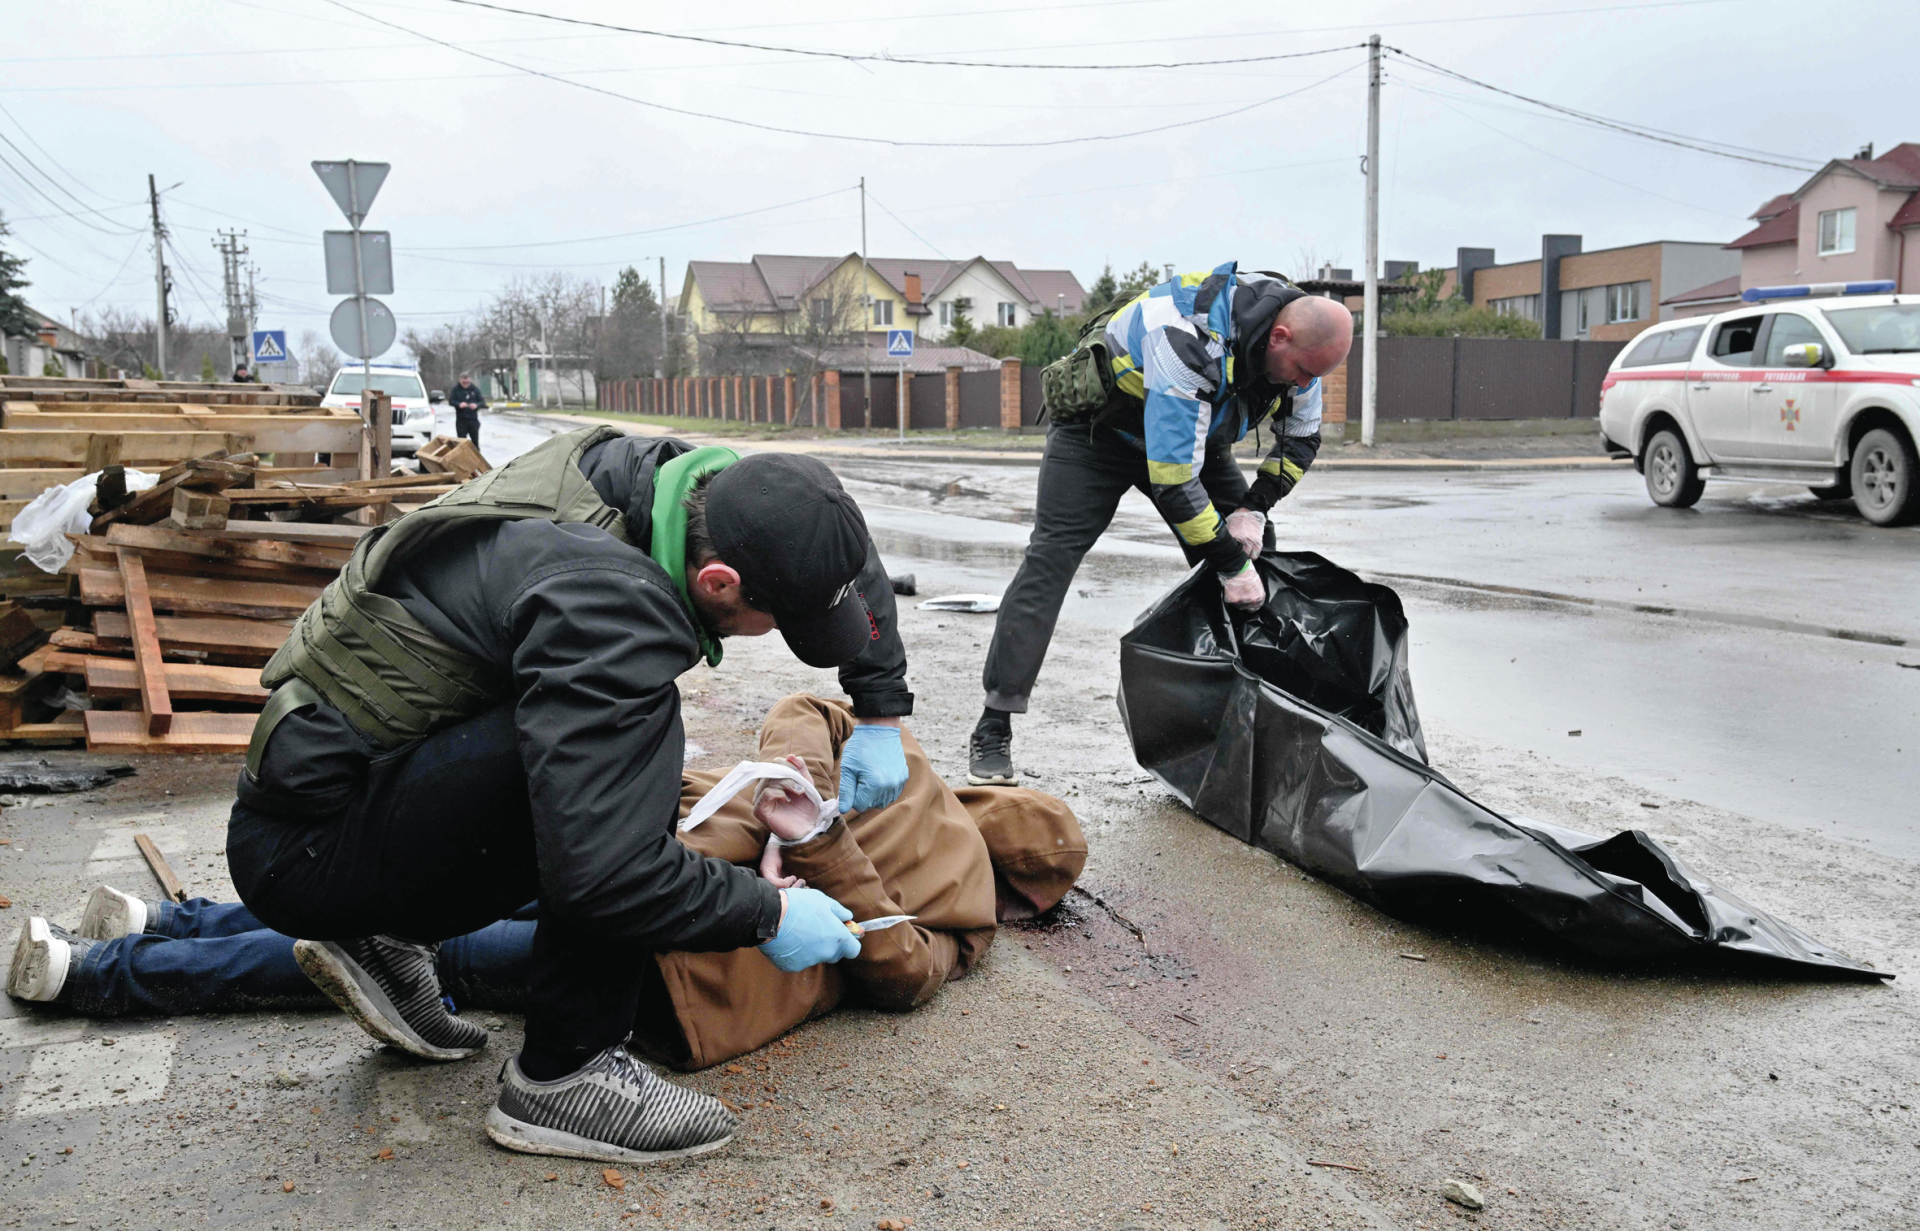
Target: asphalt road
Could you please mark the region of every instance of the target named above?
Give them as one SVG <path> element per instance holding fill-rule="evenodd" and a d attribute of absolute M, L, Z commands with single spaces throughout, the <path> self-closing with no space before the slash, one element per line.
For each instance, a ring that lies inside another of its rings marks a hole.
<path fill-rule="evenodd" d="M 614 1191 L 592 1166 L 510 1156 L 485 1144 L 478 1125 L 519 1022 L 501 1014 L 494 1048 L 472 1063 L 426 1069 L 375 1051 L 338 1016 L 310 1011 L 96 1024 L 0 1004 L 0 1190 L 19 1225 L 838 1227 L 909 1216 L 917 1227 L 1244 1227 L 1745 1229 L 1920 1226 L 1920 1003 L 1920 899 L 1912 811 L 1920 670 L 1920 530 L 1879 530 L 1785 490 L 1716 486 L 1691 514 L 1651 510 L 1631 474 L 1315 474 L 1284 513 L 1285 538 L 1399 587 L 1414 627 L 1413 675 L 1435 765 L 1493 808 L 1595 831 L 1648 827 L 1699 870 L 1832 945 L 1903 976 L 1887 986 L 1810 983 L 1751 970 L 1605 968 L 1515 942 L 1399 923 L 1210 828 L 1134 767 L 1114 708 L 1116 632 L 1184 570 L 1152 508 L 1133 497 L 1080 575 L 1015 755 L 1034 783 L 1071 801 L 1091 839 L 1085 889 L 1046 927 L 1004 930 L 978 973 L 910 1016 L 838 1012 L 741 1066 L 690 1079 L 752 1108 L 741 1140 L 711 1159 L 648 1171 Z M 140 776 L 83 796 L 6 803 L 0 881 L 12 909 L 75 919 L 84 890 L 101 879 L 150 892 L 130 835 L 152 833 L 196 891 L 228 895 L 221 850 L 235 759 L 142 760 Z M 1003 588 L 1026 535 L 1032 468 L 862 461 L 836 462 L 895 571 L 918 572 L 923 594 Z M 726 662 L 682 678 L 689 732 L 707 765 L 745 756 L 764 707 L 796 688 L 834 694 L 833 673 L 804 669 L 772 638 L 728 644 Z M 912 724 L 944 773 L 961 775 L 989 618 L 928 611 L 902 606 L 919 704 Z M 495 462 L 542 433 L 496 415 L 484 430 Z M 1438 1195 L 1450 1176 L 1478 1184 L 1488 1208 L 1470 1216 Z"/>

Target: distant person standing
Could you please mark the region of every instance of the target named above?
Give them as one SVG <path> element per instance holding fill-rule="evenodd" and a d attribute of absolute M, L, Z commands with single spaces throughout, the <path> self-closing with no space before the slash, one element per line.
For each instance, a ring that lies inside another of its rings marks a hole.
<path fill-rule="evenodd" d="M 456 413 L 456 435 L 471 440 L 477 450 L 480 446 L 480 411 L 486 409 L 488 404 L 479 388 L 473 382 L 470 374 L 463 373 L 454 389 L 450 391 L 448 399 Z"/>
<path fill-rule="evenodd" d="M 242 363 L 235 367 L 232 378 L 232 383 L 259 383 L 256 377 L 252 375 L 246 364 Z"/>

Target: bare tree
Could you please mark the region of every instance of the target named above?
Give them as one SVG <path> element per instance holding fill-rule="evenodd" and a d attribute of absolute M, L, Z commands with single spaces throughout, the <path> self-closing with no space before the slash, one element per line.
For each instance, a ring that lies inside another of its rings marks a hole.
<path fill-rule="evenodd" d="M 297 355 L 299 379 L 306 384 L 324 392 L 343 363 L 343 357 L 314 330 L 305 330 L 300 336 Z"/>

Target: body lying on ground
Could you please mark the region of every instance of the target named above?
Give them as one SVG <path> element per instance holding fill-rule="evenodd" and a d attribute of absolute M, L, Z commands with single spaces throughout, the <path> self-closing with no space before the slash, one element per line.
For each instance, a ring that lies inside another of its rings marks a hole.
<path fill-rule="evenodd" d="M 653 954 L 631 1044 L 665 1065 L 695 1070 L 750 1051 L 848 1000 L 884 1010 L 908 1010 L 931 999 L 945 982 L 965 976 L 991 943 L 997 919 L 1032 917 L 1063 897 L 1084 865 L 1085 841 L 1074 814 L 1057 798 L 1027 789 L 948 788 L 910 733 L 902 733 L 910 775 L 895 803 L 838 821 L 814 840 L 783 848 L 784 872 L 829 895 L 862 919 L 909 913 L 915 921 L 864 936 L 858 959 L 791 973 L 778 970 L 756 947 L 716 953 Z M 102 1017 L 324 1006 L 328 1003 L 294 960 L 294 939 L 268 929 L 238 902 L 145 902 L 104 886 L 95 890 L 77 937 L 36 918 L 21 934 L 8 991 L 28 999 L 53 999 L 78 1013 Z M 442 987 L 460 1009 L 519 1011 L 526 1005 L 537 903 L 513 916 L 443 943 L 435 957 Z M 855 724 L 846 704 L 795 694 L 773 706 L 759 736 L 761 760 L 799 756 L 822 795 L 831 795 L 839 779 L 839 756 Z M 680 838 L 702 854 L 747 866 L 759 864 L 769 835 L 744 794 Z M 722 772 L 689 770 L 682 775 L 681 817 L 719 782 Z M 68 949 L 58 986 L 48 986 L 60 945 Z"/>

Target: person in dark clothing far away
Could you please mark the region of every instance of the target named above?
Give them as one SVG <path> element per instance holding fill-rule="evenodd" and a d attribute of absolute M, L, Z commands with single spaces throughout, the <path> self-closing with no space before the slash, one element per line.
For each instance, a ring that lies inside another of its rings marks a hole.
<path fill-rule="evenodd" d="M 456 436 L 470 439 L 477 450 L 480 446 L 480 427 L 479 412 L 487 408 L 487 403 L 479 387 L 473 383 L 471 375 L 462 373 L 455 387 L 449 391 L 447 400 L 454 410 L 456 419 Z"/>
<path fill-rule="evenodd" d="M 243 363 L 236 366 L 232 378 L 232 383 L 258 383 L 257 378 L 252 375 L 247 365 Z"/>
<path fill-rule="evenodd" d="M 266 926 L 299 939 L 295 956 L 316 984 L 378 1040 L 428 1060 L 462 1059 L 486 1045 L 487 1031 L 446 1012 L 435 969 L 435 946 L 540 901 L 524 1049 L 503 1067 L 504 1088 L 486 1123 L 490 1137 L 511 1149 L 611 1161 L 639 1161 L 704 1152 L 730 1140 L 736 1119 L 716 1100 L 670 1084 L 627 1050 L 650 953 L 758 949 L 790 972 L 857 955 L 845 907 L 809 887 L 779 889 L 750 869 L 702 856 L 675 838 L 685 744 L 676 678 L 701 660 L 719 666 L 723 638 L 779 631 L 796 655 L 812 666 L 837 666 L 856 723 L 841 756 L 838 801 L 843 812 L 885 807 L 908 778 L 899 724 L 913 703 L 886 573 L 855 502 L 819 460 L 632 437 L 603 425 L 560 435 L 426 507 L 370 532 L 261 675 L 272 692 L 255 732 L 230 819 L 227 861 L 242 902 Z"/>
<path fill-rule="evenodd" d="M 1074 352 L 1043 372 L 1043 387 L 1060 390 L 1061 406 L 1048 392 L 1049 429 L 1039 477 L 1032 533 L 1021 564 L 1003 597 L 983 672 L 985 706 L 971 739 L 969 783 L 1012 786 L 1019 776 L 1011 757 L 1011 714 L 1025 713 L 1068 587 L 1083 557 L 1105 530 L 1129 487 L 1149 496 L 1168 523 L 1192 566 L 1205 561 L 1218 573 L 1227 603 L 1257 607 L 1266 597 L 1252 561 L 1271 540 L 1266 514 L 1303 476 L 1320 447 L 1321 376 L 1341 366 L 1351 345 L 1353 317 L 1339 301 L 1309 296 L 1278 275 L 1242 271 L 1231 261 L 1211 270 L 1181 275 L 1143 292 L 1090 329 Z M 1264 419 L 1270 422 L 1275 444 L 1249 487 L 1230 450 Z"/>

